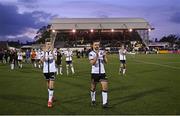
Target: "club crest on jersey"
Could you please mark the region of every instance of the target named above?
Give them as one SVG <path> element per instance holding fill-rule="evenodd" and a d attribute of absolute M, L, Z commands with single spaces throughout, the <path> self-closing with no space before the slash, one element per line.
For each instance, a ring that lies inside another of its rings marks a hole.
<path fill-rule="evenodd" d="M 91 54 L 89 54 L 89 56 L 94 56 Z"/>

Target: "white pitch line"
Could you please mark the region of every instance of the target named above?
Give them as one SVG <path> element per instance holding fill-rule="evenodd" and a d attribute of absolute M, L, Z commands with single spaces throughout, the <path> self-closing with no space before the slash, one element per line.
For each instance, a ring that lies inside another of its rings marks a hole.
<path fill-rule="evenodd" d="M 165 64 L 180 64 L 180 62 L 165 62 Z"/>
<path fill-rule="evenodd" d="M 178 67 L 171 66 L 157 63 L 149 62 L 142 61 L 136 60 L 135 61 L 137 62 L 147 64 L 155 65 L 169 68 L 174 69 L 180 70 L 180 68 Z"/>

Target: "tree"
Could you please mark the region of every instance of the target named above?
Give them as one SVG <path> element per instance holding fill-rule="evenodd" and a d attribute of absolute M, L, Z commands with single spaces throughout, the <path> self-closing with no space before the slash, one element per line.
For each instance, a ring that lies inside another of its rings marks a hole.
<path fill-rule="evenodd" d="M 36 41 L 36 43 L 45 43 L 45 39 L 48 38 L 50 38 L 50 29 L 51 25 L 46 25 L 48 26 L 44 26 L 40 28 L 37 32 L 35 37 L 34 37 Z"/>
<path fill-rule="evenodd" d="M 155 38 L 155 42 L 158 42 L 158 40 L 159 39 Z"/>
<path fill-rule="evenodd" d="M 170 34 L 172 35 L 162 37 L 159 42 L 169 42 L 171 45 L 172 46 L 178 42 L 179 40 L 180 42 L 180 38 L 176 35 Z"/>

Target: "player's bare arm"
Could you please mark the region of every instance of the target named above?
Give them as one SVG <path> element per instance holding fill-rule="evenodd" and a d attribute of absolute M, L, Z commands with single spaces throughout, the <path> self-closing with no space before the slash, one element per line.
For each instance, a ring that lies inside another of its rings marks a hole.
<path fill-rule="evenodd" d="M 103 59 L 106 64 L 108 62 L 107 57 L 107 55 L 106 50 L 103 55 Z"/>
<path fill-rule="evenodd" d="M 99 56 L 97 52 L 96 53 L 96 57 L 94 59 L 90 60 L 90 63 L 93 65 L 95 65 L 97 61 Z"/>

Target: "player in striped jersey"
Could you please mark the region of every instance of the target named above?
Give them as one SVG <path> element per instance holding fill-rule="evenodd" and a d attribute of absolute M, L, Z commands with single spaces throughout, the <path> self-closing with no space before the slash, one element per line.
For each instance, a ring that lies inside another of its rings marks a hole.
<path fill-rule="evenodd" d="M 19 68 L 22 68 L 24 66 L 22 65 L 23 59 L 23 54 L 21 49 L 20 49 L 17 54 L 18 58 L 18 64 Z"/>
<path fill-rule="evenodd" d="M 64 53 L 66 60 L 66 67 L 67 75 L 69 75 L 69 65 L 71 67 L 71 71 L 73 75 L 75 73 L 72 60 L 73 53 L 68 47 L 67 49 Z"/>
<path fill-rule="evenodd" d="M 56 57 L 54 52 L 53 49 L 52 42 L 51 44 L 50 40 L 47 40 L 46 43 L 46 45 L 43 51 L 42 55 L 41 60 L 43 63 L 43 73 L 45 78 L 47 82 L 48 94 L 49 98 L 48 96 L 48 107 L 51 108 L 53 104 L 54 92 L 54 84 L 55 78 L 56 68 L 55 63 Z"/>
<path fill-rule="evenodd" d="M 96 98 L 95 100 L 96 92 L 96 87 L 97 83 L 101 82 L 102 94 L 102 102 L 103 102 L 102 104 L 103 108 L 108 108 L 108 82 L 107 77 L 105 71 L 104 64 L 108 62 L 107 61 L 106 52 L 104 50 L 100 50 L 100 41 L 94 41 L 93 44 L 93 49 L 89 54 L 89 58 L 91 66 L 92 64 L 91 73 L 91 93 L 90 91 L 91 97 L 91 101 L 92 105 L 95 105 L 96 103 Z"/>
<path fill-rule="evenodd" d="M 41 68 L 41 61 L 40 60 L 41 59 L 41 50 L 39 49 L 36 51 L 36 57 L 35 60 L 36 60 L 36 65 L 38 65 L 38 68 Z M 37 67 L 37 66 L 36 67 Z"/>
<path fill-rule="evenodd" d="M 124 46 L 125 45 L 122 45 L 119 51 L 119 58 L 121 65 L 120 63 L 119 73 L 123 75 L 125 75 L 126 71 L 126 55 L 127 51 Z"/>

